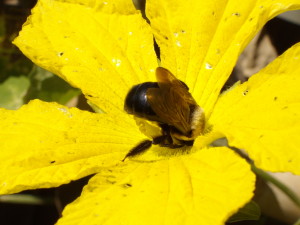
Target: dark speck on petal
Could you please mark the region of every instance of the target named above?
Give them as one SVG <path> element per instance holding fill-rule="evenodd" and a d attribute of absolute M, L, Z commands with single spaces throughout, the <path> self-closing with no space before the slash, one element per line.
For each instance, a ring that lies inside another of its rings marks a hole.
<path fill-rule="evenodd" d="M 246 89 L 243 93 L 244 97 L 245 96 L 247 95 L 249 91 L 247 90 Z"/>
<path fill-rule="evenodd" d="M 128 188 L 132 187 L 132 184 L 128 183 L 126 183 L 121 186 L 124 188 Z"/>

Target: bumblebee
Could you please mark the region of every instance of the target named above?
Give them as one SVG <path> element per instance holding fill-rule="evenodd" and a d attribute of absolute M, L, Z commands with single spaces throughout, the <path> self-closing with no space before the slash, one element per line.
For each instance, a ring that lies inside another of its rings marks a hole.
<path fill-rule="evenodd" d="M 196 137 L 203 133 L 205 122 L 204 110 L 198 105 L 190 93 L 187 85 L 183 82 L 179 80 L 168 70 L 162 67 L 158 67 L 156 70 L 156 74 L 157 82 L 147 82 L 136 85 L 131 88 L 126 97 L 124 106 L 124 110 L 128 113 L 140 118 L 148 120 L 158 124 L 161 129 L 162 134 L 152 139 L 154 140 L 146 140 L 142 142 L 128 152 L 123 161 L 128 157 L 134 156 L 143 152 L 152 146 L 152 144 L 162 146 L 160 147 L 179 148 L 185 146 L 192 146 Z"/>

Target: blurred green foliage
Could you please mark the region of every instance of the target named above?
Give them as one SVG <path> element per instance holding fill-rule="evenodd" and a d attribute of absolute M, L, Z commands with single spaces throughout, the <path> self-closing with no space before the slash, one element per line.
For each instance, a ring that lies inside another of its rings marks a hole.
<path fill-rule="evenodd" d="M 30 83 L 29 79 L 25 76 L 20 76 L 18 77 L 9 77 L 1 84 L 0 85 L 0 107 L 6 108 L 9 109 L 15 109 L 19 108 L 23 103 L 24 105 L 24 101 L 23 99 L 30 85 Z"/>
<path fill-rule="evenodd" d="M 64 105 L 70 101 L 73 97 L 77 96 L 81 93 L 79 89 L 72 88 L 69 84 L 57 76 L 56 76 L 50 72 L 43 69 L 35 65 L 32 70 L 28 75 L 31 84 L 25 97 L 25 99 L 28 103 L 29 100 L 37 98 L 49 102 L 54 101 Z"/>
<path fill-rule="evenodd" d="M 241 221 L 258 220 L 260 219 L 261 214 L 260 207 L 253 201 L 251 201 L 248 203 L 235 214 L 228 219 L 227 223 L 232 223 Z"/>

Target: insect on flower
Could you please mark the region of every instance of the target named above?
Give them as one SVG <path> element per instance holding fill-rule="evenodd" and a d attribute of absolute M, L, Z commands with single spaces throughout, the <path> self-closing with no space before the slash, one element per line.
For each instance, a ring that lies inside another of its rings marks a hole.
<path fill-rule="evenodd" d="M 162 131 L 162 134 L 152 139 L 154 140 L 146 140 L 142 142 L 128 152 L 123 161 L 128 157 L 134 156 L 141 153 L 151 147 L 152 144 L 164 147 L 175 148 L 186 146 L 192 146 L 196 137 L 200 135 L 203 131 L 205 123 L 205 118 L 203 109 L 198 105 L 190 93 L 187 85 L 183 82 L 179 80 L 168 70 L 162 67 L 158 67 L 156 70 L 156 74 L 157 82 L 146 82 L 133 86 L 126 96 L 124 108 L 126 112 L 140 118 L 148 120 L 158 124 Z"/>

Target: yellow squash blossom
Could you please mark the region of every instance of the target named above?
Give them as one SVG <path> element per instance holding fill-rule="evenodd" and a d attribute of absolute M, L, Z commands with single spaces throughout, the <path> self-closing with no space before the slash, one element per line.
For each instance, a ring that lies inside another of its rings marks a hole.
<path fill-rule="evenodd" d="M 90 102 L 102 109 L 105 113 L 97 114 L 35 100 L 15 111 L 0 109 L 0 194 L 7 194 L 29 189 L 54 187 L 91 174 L 96 174 L 89 182 L 78 199 L 66 207 L 58 224 L 132 224 L 222 224 L 253 196 L 255 178 L 248 163 L 226 147 L 209 147 L 209 142 L 225 136 L 231 146 L 245 149 L 258 167 L 271 171 L 287 171 L 300 174 L 299 134 L 300 130 L 300 45 L 295 46 L 245 83 L 236 85 L 221 95 L 220 91 L 233 68 L 240 53 L 257 32 L 269 20 L 281 12 L 300 8 L 300 0 L 246 0 L 241 2 L 234 0 L 183 1 L 179 0 L 147 0 L 146 13 L 149 24 L 134 7 L 130 0 L 50 0 L 40 0 L 14 43 L 35 63 L 55 73 L 74 86 L 80 88 Z M 133 118 L 123 111 L 124 99 L 128 91 L 133 85 L 148 81 L 155 81 L 155 70 L 158 65 L 154 49 L 153 36 L 160 49 L 161 65 L 169 70 L 188 85 L 197 103 L 204 109 L 206 118 L 206 134 L 197 138 L 190 154 L 171 154 L 175 150 L 154 146 L 140 156 L 121 161 L 129 150 L 148 137 L 141 133 Z"/>

